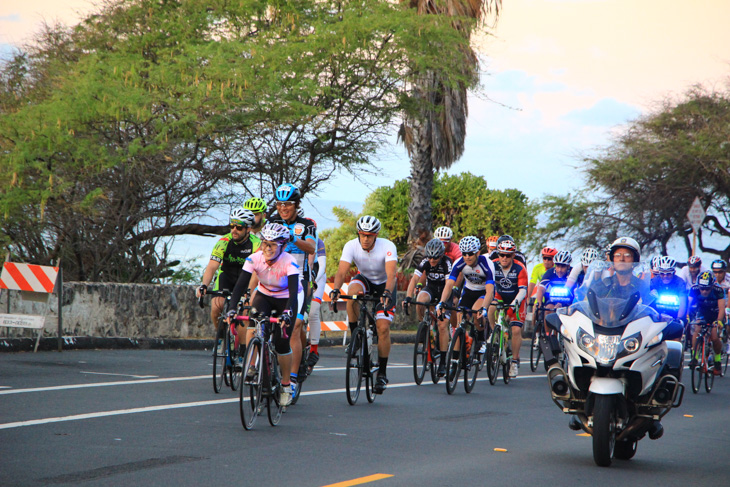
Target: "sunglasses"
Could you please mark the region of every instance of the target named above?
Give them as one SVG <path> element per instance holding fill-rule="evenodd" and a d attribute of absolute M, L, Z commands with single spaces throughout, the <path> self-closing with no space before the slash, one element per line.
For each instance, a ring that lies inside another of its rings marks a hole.
<path fill-rule="evenodd" d="M 546 261 L 551 261 L 552 263 L 553 259 L 552 257 L 543 257 L 543 260 Z"/>
<path fill-rule="evenodd" d="M 231 230 L 235 229 L 239 231 L 243 231 L 246 227 L 245 227 L 242 225 L 237 225 L 231 224 L 230 227 Z"/>
<path fill-rule="evenodd" d="M 367 232 L 358 232 L 359 235 L 367 237 L 372 237 L 377 236 L 377 233 Z"/>
<path fill-rule="evenodd" d="M 497 255 L 501 258 L 511 258 L 514 256 L 511 254 L 499 254 Z M 551 258 L 550 260 L 552 260 Z"/>
<path fill-rule="evenodd" d="M 658 272 L 657 275 L 659 275 L 661 277 L 670 277 L 674 275 L 676 273 L 674 272 Z"/>
<path fill-rule="evenodd" d="M 476 252 L 463 252 L 462 255 L 465 256 L 474 256 L 478 253 Z"/>
<path fill-rule="evenodd" d="M 276 205 L 278 207 L 289 207 L 294 206 L 295 203 L 293 202 L 277 202 Z"/>
<path fill-rule="evenodd" d="M 276 242 L 266 241 L 262 241 L 261 243 L 261 247 L 264 247 L 268 249 L 275 249 L 281 246 L 280 245 L 280 244 Z"/>

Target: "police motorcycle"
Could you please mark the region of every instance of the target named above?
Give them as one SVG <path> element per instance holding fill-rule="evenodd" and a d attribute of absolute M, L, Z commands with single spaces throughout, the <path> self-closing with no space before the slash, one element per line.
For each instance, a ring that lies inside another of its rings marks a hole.
<path fill-rule="evenodd" d="M 653 298 L 650 293 L 650 268 L 642 263 L 620 262 L 616 264 L 596 261 L 588 268 L 583 284 L 575 292 L 577 302 L 546 317 L 547 325 L 562 335 L 566 360 L 561 367 L 548 347 L 544 347 L 546 362 L 550 362 L 548 377 L 552 399 L 563 412 L 572 416 L 569 426 L 574 430 L 583 430 L 592 435 L 594 462 L 600 466 L 609 466 L 613 458 L 629 460 L 636 452 L 638 441 L 648 434 L 651 439 L 658 439 L 664 433 L 660 420 L 672 409 L 681 405 L 685 386 L 680 382 L 683 357 L 681 343 L 672 341 L 681 337 L 682 325 L 650 307 Z"/>

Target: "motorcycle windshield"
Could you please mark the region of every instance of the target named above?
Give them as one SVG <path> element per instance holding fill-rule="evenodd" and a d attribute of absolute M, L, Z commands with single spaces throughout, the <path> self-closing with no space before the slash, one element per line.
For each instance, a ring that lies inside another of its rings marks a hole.
<path fill-rule="evenodd" d="M 653 298 L 650 293 L 650 284 L 651 274 L 649 266 L 643 263 L 637 263 L 619 262 L 615 264 L 608 262 L 593 262 L 586 272 L 583 283 L 580 288 L 576 290 L 576 303 L 571 306 L 569 313 L 578 311 L 592 319 L 597 324 L 606 328 L 624 327 L 630 322 L 645 316 L 650 316 L 655 320 L 659 319 L 657 313 L 649 307 L 653 303 Z"/>

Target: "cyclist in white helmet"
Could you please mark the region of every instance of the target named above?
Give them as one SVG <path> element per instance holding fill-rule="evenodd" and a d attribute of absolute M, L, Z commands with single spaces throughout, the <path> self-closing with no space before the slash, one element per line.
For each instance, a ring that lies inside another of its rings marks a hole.
<path fill-rule="evenodd" d="M 254 213 L 244 208 L 235 208 L 230 215 L 230 232 L 218 240 L 212 252 L 202 278 L 202 283 L 196 291 L 196 298 L 206 294 L 209 286 L 213 286 L 212 291 L 233 290 L 246 259 L 258 250 L 261 242 L 259 238 L 249 232 L 254 222 Z M 211 319 L 215 329 L 225 304 L 225 298 L 218 296 L 211 299 Z M 217 330 L 216 338 L 221 338 L 222 330 Z"/>
<path fill-rule="evenodd" d="M 680 269 L 677 275 L 684 280 L 688 291 L 689 291 L 692 286 L 697 284 L 697 279 L 699 275 L 707 270 L 702 264 L 702 259 L 698 256 L 691 256 L 688 260 L 687 265 Z"/>
<path fill-rule="evenodd" d="M 376 324 L 378 335 L 379 368 L 374 389 L 375 393 L 382 394 L 388 385 L 387 366 L 391 344 L 390 335 L 390 326 L 395 312 L 396 294 L 397 250 L 395 244 L 389 240 L 378 237 L 381 227 L 380 221 L 375 216 L 365 215 L 358 219 L 357 224 L 358 237 L 346 243 L 343 249 L 333 284 L 333 290 L 330 294 L 333 304 L 337 301 L 341 287 L 352 265 L 357 266 L 358 272 L 351 280 L 348 287 L 348 295 L 363 293 L 382 299 L 376 308 Z M 347 312 L 350 331 L 355 329 L 359 316 L 359 308 L 355 301 L 347 300 Z"/>
<path fill-rule="evenodd" d="M 588 267 L 591 263 L 599 258 L 599 252 L 593 248 L 587 248 L 581 253 L 580 264 L 573 267 L 566 281 L 566 286 L 570 289 L 576 287 L 580 287 L 583 282 Z"/>

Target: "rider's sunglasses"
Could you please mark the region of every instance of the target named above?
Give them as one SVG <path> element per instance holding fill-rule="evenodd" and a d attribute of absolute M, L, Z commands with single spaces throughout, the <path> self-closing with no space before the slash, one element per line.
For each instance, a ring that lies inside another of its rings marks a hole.
<path fill-rule="evenodd" d="M 231 224 L 230 227 L 231 230 L 235 229 L 239 231 L 243 231 L 245 228 L 245 227 L 241 225 L 237 225 Z"/>
<path fill-rule="evenodd" d="M 499 254 L 497 255 L 501 258 L 510 258 L 514 256 L 511 254 Z M 551 258 L 550 260 L 552 260 Z"/>
<path fill-rule="evenodd" d="M 367 237 L 372 237 L 377 235 L 377 233 L 369 232 L 358 232 L 359 235 Z"/>
<path fill-rule="evenodd" d="M 295 203 L 293 202 L 286 201 L 282 202 L 277 202 L 276 205 L 278 207 L 289 207 L 294 206 Z"/>
<path fill-rule="evenodd" d="M 661 277 L 670 277 L 676 273 L 673 272 L 658 272 L 657 275 L 659 275 Z"/>
<path fill-rule="evenodd" d="M 543 256 L 543 260 L 546 261 L 551 261 L 552 263 L 553 259 L 554 258 L 550 257 Z"/>
<path fill-rule="evenodd" d="M 463 252 L 462 255 L 465 256 L 472 256 L 476 255 L 476 252 Z"/>

